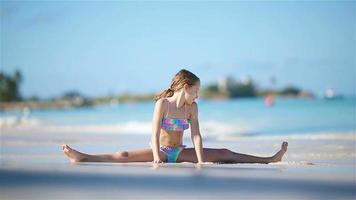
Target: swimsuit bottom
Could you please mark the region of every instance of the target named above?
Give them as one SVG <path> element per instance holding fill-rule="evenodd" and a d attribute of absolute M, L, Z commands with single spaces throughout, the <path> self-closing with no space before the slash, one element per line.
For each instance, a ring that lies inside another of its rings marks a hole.
<path fill-rule="evenodd" d="M 164 153 L 167 157 L 167 162 L 170 163 L 176 163 L 177 159 L 178 159 L 179 155 L 186 146 L 187 145 L 183 145 L 174 147 L 166 146 L 162 146 L 160 147 L 160 151 Z M 150 145 L 152 149 L 151 143 L 150 141 Z"/>
<path fill-rule="evenodd" d="M 167 162 L 170 163 L 176 163 L 177 159 L 178 159 L 179 155 L 186 146 L 184 145 L 180 145 L 182 146 L 172 147 L 166 146 L 162 146 L 160 147 L 160 151 L 161 151 L 166 154 L 167 158 Z"/>

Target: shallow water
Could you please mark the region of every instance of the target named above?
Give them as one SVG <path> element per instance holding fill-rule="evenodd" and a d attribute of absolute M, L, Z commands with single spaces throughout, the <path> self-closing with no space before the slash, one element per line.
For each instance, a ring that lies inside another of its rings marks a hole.
<path fill-rule="evenodd" d="M 205 136 L 214 137 L 237 136 L 260 136 L 302 134 L 310 134 L 346 132 L 356 133 L 356 98 L 349 98 L 333 100 L 316 99 L 314 100 L 298 99 L 276 98 L 274 106 L 270 107 L 266 106 L 263 99 L 259 98 L 243 99 L 221 101 L 199 101 L 199 114 L 201 131 Z M 153 102 L 146 102 L 134 104 L 120 104 L 112 106 L 107 105 L 103 106 L 83 108 L 54 110 L 34 110 L 28 114 L 24 115 L 19 112 L 0 112 L 0 128 L 15 127 L 27 129 L 32 128 L 43 129 L 49 132 L 81 132 L 127 134 L 128 133 L 145 135 L 150 134 L 151 128 L 151 120 L 153 108 Z"/>

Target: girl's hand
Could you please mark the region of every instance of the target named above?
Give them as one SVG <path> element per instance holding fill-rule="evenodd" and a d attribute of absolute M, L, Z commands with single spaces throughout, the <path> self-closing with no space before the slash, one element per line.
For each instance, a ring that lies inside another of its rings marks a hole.
<path fill-rule="evenodd" d="M 152 163 L 152 168 L 154 169 L 158 169 L 159 168 L 161 163 L 164 163 L 160 160 L 153 160 Z"/>
<path fill-rule="evenodd" d="M 195 163 L 195 167 L 199 170 L 204 166 L 209 165 L 207 164 L 212 164 L 208 162 L 197 162 L 199 163 Z"/>
<path fill-rule="evenodd" d="M 156 163 L 162 163 L 164 162 L 159 159 L 155 159 L 151 162 Z"/>

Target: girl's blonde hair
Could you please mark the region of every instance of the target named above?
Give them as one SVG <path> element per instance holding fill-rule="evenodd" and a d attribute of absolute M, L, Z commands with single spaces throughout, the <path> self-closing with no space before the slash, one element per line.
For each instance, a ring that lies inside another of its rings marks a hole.
<path fill-rule="evenodd" d="M 192 86 L 195 84 L 200 80 L 196 75 L 189 71 L 185 69 L 182 69 L 174 76 L 171 82 L 171 86 L 168 89 L 161 92 L 157 95 L 156 94 L 155 99 L 156 101 L 162 98 L 169 97 L 173 96 L 174 92 L 180 90 L 186 84 L 190 86 Z"/>

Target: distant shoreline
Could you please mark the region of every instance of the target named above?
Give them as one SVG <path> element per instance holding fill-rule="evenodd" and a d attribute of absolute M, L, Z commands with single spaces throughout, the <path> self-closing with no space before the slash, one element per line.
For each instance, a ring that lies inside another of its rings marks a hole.
<path fill-rule="evenodd" d="M 129 104 L 143 102 L 154 101 L 154 95 L 151 94 L 147 95 L 125 95 L 113 97 L 86 98 L 78 97 L 65 99 L 41 100 L 26 101 L 6 102 L 0 102 L 0 111 L 22 111 L 28 109 L 32 110 L 47 109 L 67 109 L 85 107 L 91 107 L 101 105 L 110 105 Z M 312 100 L 316 97 L 307 94 L 293 95 L 269 94 L 270 95 L 261 94 L 256 96 L 242 97 L 230 97 L 226 95 L 217 95 L 206 97 L 201 97 L 201 99 L 209 101 L 210 100 L 229 100 L 233 99 L 260 98 L 264 98 L 268 96 L 272 96 L 274 98 L 284 98 L 303 99 L 307 99 Z"/>

